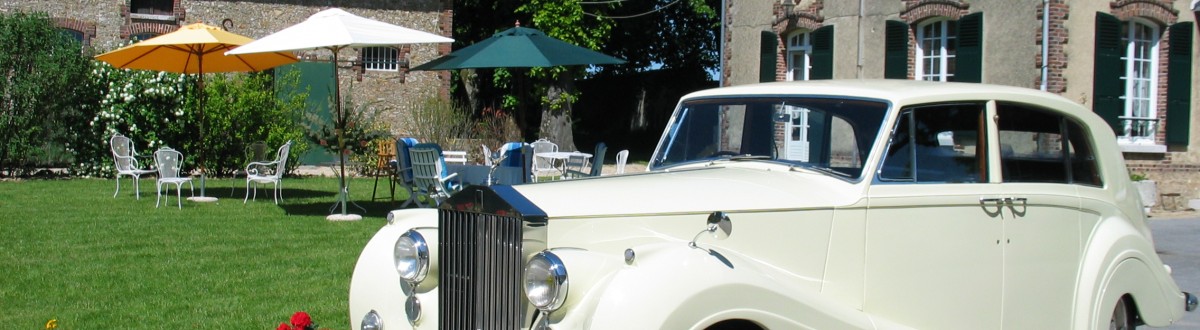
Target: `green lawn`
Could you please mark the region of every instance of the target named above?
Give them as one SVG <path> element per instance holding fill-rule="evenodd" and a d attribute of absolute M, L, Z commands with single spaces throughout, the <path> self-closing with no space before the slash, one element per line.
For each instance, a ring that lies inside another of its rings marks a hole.
<path fill-rule="evenodd" d="M 243 180 L 217 179 L 207 181 L 207 195 L 221 198 L 217 203 L 184 202 L 182 210 L 177 209 L 174 198 L 156 210 L 153 178 L 141 180 L 142 199 L 135 200 L 131 182 L 125 177 L 120 195 L 114 198 L 114 180 L 91 179 L 1 181 L 0 190 L 0 327 L 10 329 L 42 329 L 48 320 L 56 319 L 60 329 L 273 329 L 297 311 L 307 311 L 322 328 L 345 329 L 358 323 L 348 319 L 347 302 L 349 281 L 360 250 L 375 231 L 385 223 L 386 212 L 399 204 L 386 200 L 370 202 L 372 179 L 352 179 L 352 199 L 367 209 L 361 222 L 330 222 L 325 219 L 338 187 L 334 178 L 284 178 L 284 199 L 278 206 L 272 202 L 269 184 L 259 191 L 258 200 L 242 204 Z M 234 198 L 229 193 L 233 186 L 238 186 Z"/>

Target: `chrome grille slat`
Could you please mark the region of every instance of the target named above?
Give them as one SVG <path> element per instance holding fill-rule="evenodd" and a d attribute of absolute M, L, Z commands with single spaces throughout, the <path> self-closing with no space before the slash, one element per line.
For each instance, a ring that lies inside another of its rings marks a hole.
<path fill-rule="evenodd" d="M 523 320 L 521 279 L 523 268 L 521 254 L 522 232 L 522 219 L 517 217 L 444 209 L 439 209 L 439 265 L 442 265 L 440 276 L 439 323 L 441 329 L 519 329 Z"/>

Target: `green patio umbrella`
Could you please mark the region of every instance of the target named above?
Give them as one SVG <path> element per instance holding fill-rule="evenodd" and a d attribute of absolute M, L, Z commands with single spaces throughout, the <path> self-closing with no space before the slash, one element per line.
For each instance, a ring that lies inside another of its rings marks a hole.
<path fill-rule="evenodd" d="M 490 38 L 413 68 L 411 70 L 441 70 L 479 68 L 521 68 L 584 65 L 615 64 L 626 63 L 623 60 L 568 43 L 548 36 L 539 30 L 522 27 L 518 26 L 495 34 Z"/>

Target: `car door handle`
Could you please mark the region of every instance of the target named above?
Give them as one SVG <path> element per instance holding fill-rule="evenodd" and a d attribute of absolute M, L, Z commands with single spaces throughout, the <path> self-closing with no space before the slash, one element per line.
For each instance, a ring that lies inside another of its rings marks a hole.
<path fill-rule="evenodd" d="M 1016 198 L 1012 197 L 998 197 L 996 198 L 980 198 L 980 203 L 1010 204 L 1020 203 L 1025 205 L 1027 202 L 1027 198 L 1019 197 Z"/>

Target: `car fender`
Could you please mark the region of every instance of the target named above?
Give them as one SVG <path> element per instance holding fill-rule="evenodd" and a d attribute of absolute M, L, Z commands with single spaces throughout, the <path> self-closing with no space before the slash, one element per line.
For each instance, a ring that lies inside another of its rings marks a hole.
<path fill-rule="evenodd" d="M 571 288 L 568 294 L 568 307 L 550 314 L 550 324 L 556 328 L 596 329 L 658 328 L 663 329 L 702 329 L 724 320 L 739 319 L 749 320 L 765 328 L 810 328 L 865 329 L 880 327 L 901 328 L 883 320 L 873 319 L 867 314 L 821 295 L 813 289 L 795 285 L 777 278 L 788 275 L 775 268 L 765 267 L 750 259 L 728 252 L 689 247 L 685 242 L 649 244 L 632 248 L 635 258 L 627 264 L 620 255 L 606 255 L 580 250 L 554 250 L 567 267 Z M 584 271 L 602 271 L 607 266 L 607 273 L 581 276 Z"/>
<path fill-rule="evenodd" d="M 1165 326 L 1180 318 L 1184 312 L 1184 295 L 1174 283 L 1152 246 L 1135 226 L 1123 218 L 1109 217 L 1098 223 L 1084 251 L 1080 282 L 1076 298 L 1076 328 L 1087 329 L 1106 327 L 1118 299 L 1127 293 L 1132 296 L 1142 321 L 1151 326 Z"/>
<path fill-rule="evenodd" d="M 358 324 L 367 313 L 374 309 L 382 318 L 385 325 L 408 327 L 409 323 L 405 311 L 405 302 L 408 296 L 416 294 L 420 299 L 425 317 L 437 315 L 436 264 L 437 214 L 435 209 L 407 209 L 392 211 L 389 223 L 379 229 L 364 247 L 356 263 L 349 287 L 349 308 L 351 325 Z M 393 257 L 394 244 L 402 234 L 415 227 L 431 244 L 431 263 L 429 275 L 415 290 L 401 279 L 395 268 Z M 418 328 L 436 328 L 436 320 L 425 319 Z"/>

